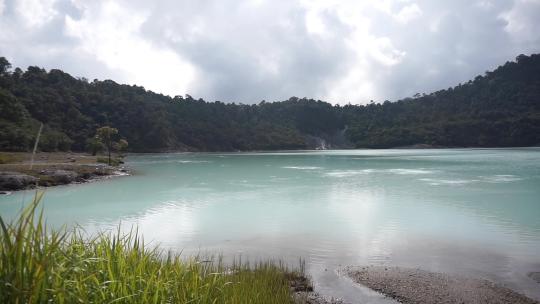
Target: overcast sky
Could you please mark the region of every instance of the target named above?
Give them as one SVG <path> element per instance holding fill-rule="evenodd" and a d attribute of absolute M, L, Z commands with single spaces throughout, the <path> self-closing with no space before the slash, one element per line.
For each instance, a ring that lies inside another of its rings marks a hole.
<path fill-rule="evenodd" d="M 112 79 L 116 82 L 141 85 L 148 89 L 173 96 L 188 94 L 208 100 L 250 103 L 287 99 L 291 96 L 316 98 L 339 104 L 391 100 L 454 86 L 520 55 L 540 52 L 540 0 L 458 0 L 446 1 L 424 0 L 245 0 L 166 0 L 160 1 L 138 0 L 0 0 L 0 55 L 8 58 L 14 66 L 25 68 L 29 65 L 61 69 L 75 76 L 91 79 Z"/>

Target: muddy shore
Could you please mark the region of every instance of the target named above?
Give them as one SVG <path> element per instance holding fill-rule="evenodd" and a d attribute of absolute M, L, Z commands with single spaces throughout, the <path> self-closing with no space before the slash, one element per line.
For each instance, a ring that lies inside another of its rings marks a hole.
<path fill-rule="evenodd" d="M 538 301 L 533 300 L 510 289 L 487 280 L 425 271 L 425 270 L 394 267 L 370 266 L 368 267 L 347 267 L 344 272 L 354 281 L 379 292 L 404 304 L 438 304 L 455 303 L 470 304 L 538 304 Z"/>

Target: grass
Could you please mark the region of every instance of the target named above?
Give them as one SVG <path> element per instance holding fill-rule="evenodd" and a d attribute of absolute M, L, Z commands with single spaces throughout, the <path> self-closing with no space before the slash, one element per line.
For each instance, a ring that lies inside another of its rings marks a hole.
<path fill-rule="evenodd" d="M 105 155 L 95 156 L 86 153 L 72 152 L 37 152 L 34 156 L 34 164 L 51 164 L 90 165 L 98 163 L 98 157 L 105 158 Z M 33 152 L 4 152 L 6 151 L 0 153 L 0 164 L 30 164 Z"/>
<path fill-rule="evenodd" d="M 121 164 L 122 158 L 118 157 L 111 157 L 111 161 L 110 165 L 113 166 L 118 166 Z M 109 160 L 108 157 L 98 157 L 97 160 L 98 164 L 99 163 L 109 164 Z"/>
<path fill-rule="evenodd" d="M 85 237 L 79 228 L 69 231 L 65 229 L 49 230 L 44 222 L 42 209 L 38 210 L 42 194 L 37 194 L 34 200 L 12 223 L 6 223 L 0 216 L 0 303 L 273 303 L 294 303 L 292 297 L 291 282 L 303 277 L 303 271 L 290 271 L 283 263 L 262 262 L 253 264 L 237 261 L 227 267 L 220 261 L 204 261 L 196 257 L 186 260 L 176 254 L 162 251 L 157 247 L 147 247 L 136 230 L 126 234 L 119 232 L 104 233 L 91 237 Z"/>
<path fill-rule="evenodd" d="M 0 164 L 5 164 L 21 162 L 24 158 L 24 156 L 20 153 L 0 152 Z"/>

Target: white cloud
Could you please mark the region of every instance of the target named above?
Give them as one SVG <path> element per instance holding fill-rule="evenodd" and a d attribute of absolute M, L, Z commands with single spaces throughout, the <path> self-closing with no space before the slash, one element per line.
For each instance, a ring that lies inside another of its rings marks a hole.
<path fill-rule="evenodd" d="M 481 0 L 474 4 L 477 6 L 484 9 L 489 9 L 493 7 L 493 3 L 489 0 Z"/>
<path fill-rule="evenodd" d="M 405 24 L 421 16 L 422 15 L 422 11 L 419 6 L 415 3 L 413 3 L 402 8 L 395 17 L 400 22 L 404 24 Z"/>
<path fill-rule="evenodd" d="M 16 9 L 20 17 L 24 19 L 24 25 L 31 27 L 37 27 L 42 26 L 53 19 L 57 15 L 57 11 L 53 8 L 56 0 L 18 0 L 16 3 Z"/>
<path fill-rule="evenodd" d="M 507 23 L 505 30 L 515 39 L 525 42 L 536 42 L 540 41 L 540 0 L 517 0 L 510 11 L 504 12 L 501 16 Z"/>
<path fill-rule="evenodd" d="M 182 95 L 188 92 L 189 86 L 195 77 L 195 69 L 190 63 L 186 62 L 175 52 L 167 48 L 160 48 L 140 37 L 140 27 L 147 19 L 146 13 L 130 10 L 113 2 L 105 2 L 97 9 L 86 8 L 81 20 L 76 20 L 66 15 L 66 35 L 79 39 L 80 43 L 76 50 L 91 55 L 111 69 L 121 71 L 131 83 L 145 86 L 148 89 L 173 95 Z"/>
<path fill-rule="evenodd" d="M 312 34 L 314 34 L 322 36 L 327 36 L 330 34 L 327 28 L 322 19 L 317 12 L 313 11 L 307 11 L 305 19 L 307 31 Z"/>
<path fill-rule="evenodd" d="M 370 52 L 372 56 L 376 61 L 385 66 L 392 66 L 400 63 L 403 58 L 406 54 L 406 51 L 401 51 L 395 48 L 391 40 L 387 37 L 382 37 L 374 40 L 372 43 Z"/>
<path fill-rule="evenodd" d="M 13 2 L 0 0 L 0 55 L 8 57 L 16 66 L 39 65 L 48 68 L 60 68 L 75 75 L 90 78 L 109 78 L 122 83 L 138 84 L 155 91 L 173 95 L 186 93 L 209 100 L 236 101 L 251 103 L 263 100 L 282 100 L 292 96 L 311 97 L 336 103 L 392 100 L 448 87 L 467 80 L 523 53 L 540 52 L 540 9 L 539 0 L 466 0 L 444 1 L 418 0 L 298 0 L 284 1 L 256 0 L 210 0 L 206 1 L 166 0 L 149 1 L 143 0 L 21 0 Z"/>
<path fill-rule="evenodd" d="M 364 1 L 360 3 L 356 1 L 347 1 L 335 2 L 320 0 L 322 1 L 305 1 L 307 21 L 316 16 L 317 22 L 312 22 L 311 28 L 319 29 L 325 23 L 321 16 L 323 12 L 334 17 L 346 26 L 348 31 L 342 35 L 343 45 L 351 55 L 348 59 L 346 71 L 327 81 L 327 91 L 317 97 L 342 104 L 350 102 L 356 103 L 361 102 L 366 102 L 374 98 L 378 98 L 382 95 L 377 90 L 377 80 L 372 71 L 379 69 L 383 70 L 400 62 L 407 52 L 395 47 L 391 39 L 386 36 L 378 36 L 372 33 L 372 29 L 376 25 L 369 15 L 376 13 L 382 14 L 391 18 L 398 18 L 393 13 L 391 1 Z M 331 35 L 321 30 L 311 31 L 308 23 L 308 31 L 318 33 L 323 32 L 323 36 Z M 406 9 L 404 15 L 409 14 Z"/>

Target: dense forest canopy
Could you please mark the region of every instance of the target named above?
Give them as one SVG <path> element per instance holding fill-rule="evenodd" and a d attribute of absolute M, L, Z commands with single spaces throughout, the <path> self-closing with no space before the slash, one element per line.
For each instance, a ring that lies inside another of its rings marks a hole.
<path fill-rule="evenodd" d="M 84 151 L 97 128 L 106 125 L 116 128 L 129 143 L 129 149 L 136 152 L 163 151 L 216 151 L 301 149 L 322 147 L 339 148 L 386 148 L 421 144 L 452 147 L 493 147 L 530 146 L 540 144 L 540 55 L 519 55 L 514 62 L 508 62 L 495 70 L 459 86 L 393 102 L 338 106 L 317 100 L 293 97 L 281 102 L 263 102 L 253 105 L 205 101 L 188 95 L 171 97 L 145 90 L 143 87 L 118 84 L 110 80 L 88 82 L 85 78 L 78 79 L 60 70 L 54 69 L 49 71 L 33 66 L 24 71 L 19 68 L 13 69 L 5 58 L 0 57 L 0 150 L 26 151 L 30 149 L 40 124 L 45 124 L 39 147 L 45 151 Z"/>

